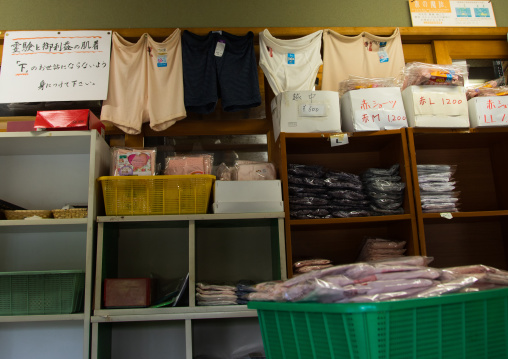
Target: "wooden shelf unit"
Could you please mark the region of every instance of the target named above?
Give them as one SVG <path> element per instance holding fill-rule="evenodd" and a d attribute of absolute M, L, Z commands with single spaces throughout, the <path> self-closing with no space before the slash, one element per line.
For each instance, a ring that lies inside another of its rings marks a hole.
<path fill-rule="evenodd" d="M 287 272 L 290 277 L 293 273 L 293 263 L 299 260 L 315 257 L 331 259 L 334 264 L 341 264 L 355 262 L 361 249 L 361 244 L 366 235 L 407 241 L 407 254 L 416 255 L 420 253 L 418 242 L 416 220 L 411 179 L 411 170 L 405 129 L 396 130 L 356 133 L 348 133 L 348 144 L 332 147 L 329 138 L 335 134 L 295 133 L 281 133 L 278 143 L 280 147 L 280 174 L 283 185 L 283 196 L 286 218 L 285 224 L 286 236 Z M 386 168 L 399 163 L 401 181 L 407 184 L 404 192 L 403 215 L 303 220 L 290 218 L 290 214 L 287 167 L 289 163 L 322 166 L 328 169 L 358 174 L 370 168 Z"/>
<path fill-rule="evenodd" d="M 484 264 L 503 269 L 508 269 L 508 191 L 505 184 L 505 180 L 508 174 L 508 128 L 500 128 L 461 130 L 408 128 L 409 149 L 412 165 L 415 206 L 417 215 L 419 239 L 422 254 L 434 257 L 433 266 L 442 267 L 473 264 Z M 453 219 L 447 219 L 436 213 L 422 213 L 416 165 L 420 164 L 444 164 L 457 165 L 454 177 L 456 184 L 455 191 L 459 192 L 460 213 L 451 213 Z"/>

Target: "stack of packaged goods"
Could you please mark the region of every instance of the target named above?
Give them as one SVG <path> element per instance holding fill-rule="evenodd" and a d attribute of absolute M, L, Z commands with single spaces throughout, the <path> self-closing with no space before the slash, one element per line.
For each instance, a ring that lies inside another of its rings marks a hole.
<path fill-rule="evenodd" d="M 424 213 L 443 212 L 458 212 L 459 208 L 459 192 L 455 191 L 456 182 L 452 179 L 456 169 L 455 165 L 417 165 L 418 177 L 422 210 Z"/>
<path fill-rule="evenodd" d="M 369 208 L 371 215 L 393 215 L 404 214 L 404 210 L 402 207 L 404 196 L 405 183 L 401 182 L 401 178 L 399 175 L 399 165 L 396 164 L 387 169 L 375 168 L 370 168 L 363 173 L 361 177 L 369 200 L 370 206 Z"/>
<path fill-rule="evenodd" d="M 495 289 L 508 286 L 508 272 L 484 265 L 479 265 L 438 269 L 427 266 L 434 258 L 419 256 L 406 256 L 399 258 L 379 261 L 344 264 L 306 273 L 281 282 L 272 282 L 263 284 L 259 291 L 249 295 L 250 299 L 259 301 L 341 303 L 386 301 L 409 298 L 424 298 L 444 295 L 448 293 L 467 292 Z"/>
<path fill-rule="evenodd" d="M 298 219 L 341 218 L 348 217 L 365 216 L 369 215 L 369 202 L 364 192 L 363 184 L 359 176 L 354 174 L 340 171 L 334 171 L 326 169 L 321 166 L 297 164 L 288 164 L 288 182 L 290 214 L 292 218 Z"/>
<path fill-rule="evenodd" d="M 223 285 L 200 283 L 196 283 L 196 297 L 198 306 L 208 306 L 231 305 L 236 305 L 237 303 L 236 287 L 229 285 Z"/>
<path fill-rule="evenodd" d="M 305 260 L 302 260 L 298 261 L 293 264 L 295 274 L 300 274 L 309 272 L 315 270 L 327 268 L 332 266 L 331 260 L 327 259 L 309 259 Z"/>
<path fill-rule="evenodd" d="M 403 256 L 406 250 L 404 248 L 406 244 L 406 241 L 395 241 L 386 239 L 376 238 L 366 238 L 364 241 L 358 260 L 358 261 L 362 262 L 383 260 L 395 258 Z"/>

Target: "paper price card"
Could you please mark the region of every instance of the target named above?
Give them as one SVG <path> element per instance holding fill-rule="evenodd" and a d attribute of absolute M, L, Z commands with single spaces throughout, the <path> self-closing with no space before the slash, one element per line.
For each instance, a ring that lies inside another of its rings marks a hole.
<path fill-rule="evenodd" d="M 468 108 L 465 94 L 457 94 L 451 93 L 447 94 L 443 93 L 425 92 L 413 93 L 414 110 L 416 115 L 442 115 L 453 116 L 468 115 Z"/>
<path fill-rule="evenodd" d="M 508 96 L 501 96 L 497 97 L 478 97 L 475 99 L 476 103 L 478 120 L 478 124 L 482 126 L 489 126 L 508 125 Z"/>
<path fill-rule="evenodd" d="M 329 107 L 325 104 L 318 104 L 307 103 L 299 105 L 298 110 L 298 115 L 302 117 L 322 117 L 327 116 L 327 107 Z"/>
<path fill-rule="evenodd" d="M 462 27 L 496 27 L 496 23 L 491 1 L 485 0 L 484 1 L 476 0 L 409 0 L 409 4 L 413 26 Z"/>
<path fill-rule="evenodd" d="M 4 39 L 2 66 L 0 76 L 0 103 L 31 102 L 103 100 L 107 98 L 110 59 L 111 39 L 111 31 L 16 31 L 6 33 Z"/>

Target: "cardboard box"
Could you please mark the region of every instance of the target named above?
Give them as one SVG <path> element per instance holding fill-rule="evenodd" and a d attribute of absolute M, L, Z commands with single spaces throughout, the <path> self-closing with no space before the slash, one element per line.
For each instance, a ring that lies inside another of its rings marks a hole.
<path fill-rule="evenodd" d="M 281 180 L 259 180 L 257 181 L 215 181 L 214 188 L 214 200 L 213 209 L 214 213 L 248 213 L 271 212 L 280 212 L 284 211 L 282 197 L 281 184 Z"/>
<path fill-rule="evenodd" d="M 408 126 L 403 102 L 400 89 L 399 87 L 385 87 L 383 88 L 372 88 L 349 91 L 344 94 L 341 99 L 341 119 L 342 129 L 347 132 L 375 131 L 382 130 L 399 129 Z"/>
<path fill-rule="evenodd" d="M 281 93 L 274 98 L 271 104 L 272 118 L 275 140 L 279 137 L 280 132 L 294 133 L 341 132 L 340 109 L 338 92 L 332 91 L 287 91 Z"/>
<path fill-rule="evenodd" d="M 151 282 L 150 278 L 112 278 L 104 280 L 104 307 L 109 308 L 136 307 L 146 307 L 150 305 L 151 297 Z"/>
<path fill-rule="evenodd" d="M 472 128 L 481 127 L 487 127 L 508 126 L 508 96 L 489 96 L 487 97 L 479 97 L 473 98 L 468 101 L 470 125 Z"/>
<path fill-rule="evenodd" d="M 103 136 L 105 129 L 104 125 L 90 110 L 84 109 L 82 110 L 70 110 L 48 111 L 38 111 L 36 116 L 34 125 L 35 129 L 60 130 L 90 130 L 95 129 Z"/>
<path fill-rule="evenodd" d="M 402 96 L 409 126 L 414 127 L 447 128 L 469 128 L 469 120 L 468 107 L 464 87 L 458 86 L 439 86 L 410 86 L 402 91 Z"/>

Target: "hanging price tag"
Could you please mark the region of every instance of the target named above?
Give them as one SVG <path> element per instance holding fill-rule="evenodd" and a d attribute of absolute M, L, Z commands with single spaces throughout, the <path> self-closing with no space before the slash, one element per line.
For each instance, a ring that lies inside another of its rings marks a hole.
<path fill-rule="evenodd" d="M 346 133 L 341 133 L 343 134 L 339 134 L 330 136 L 330 139 L 331 147 L 333 147 L 348 144 L 348 137 Z"/>

